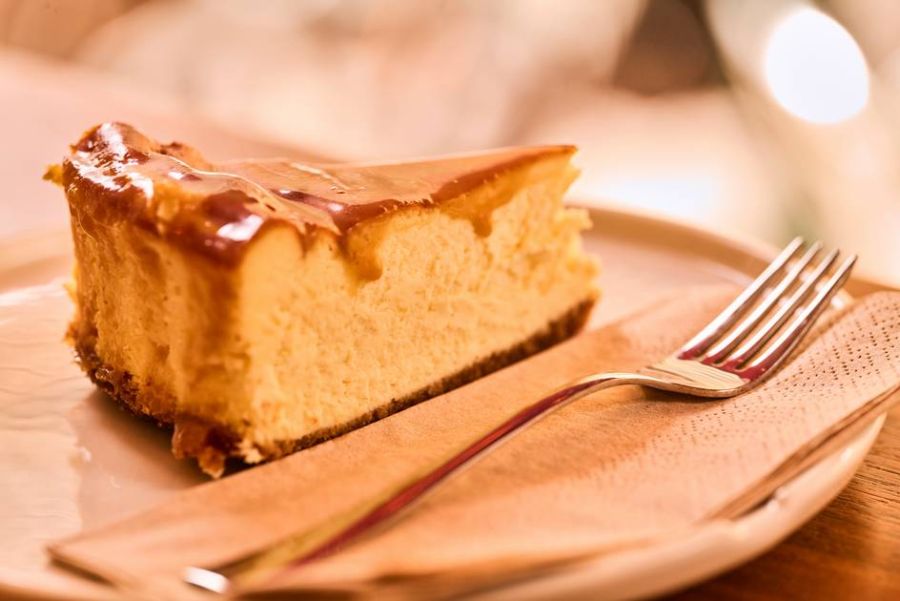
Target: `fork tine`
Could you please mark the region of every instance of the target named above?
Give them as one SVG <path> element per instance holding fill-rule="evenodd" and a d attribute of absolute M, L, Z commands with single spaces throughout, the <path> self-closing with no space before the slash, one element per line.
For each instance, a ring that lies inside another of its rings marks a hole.
<path fill-rule="evenodd" d="M 778 331 L 782 326 L 801 306 L 815 289 L 815 286 L 825 278 L 828 271 L 837 259 L 840 251 L 834 250 L 828 254 L 803 283 L 776 312 L 772 317 L 768 320 L 728 358 L 728 365 L 742 365 L 760 350 Z"/>
<path fill-rule="evenodd" d="M 726 331 L 727 331 L 757 298 L 771 281 L 797 253 L 803 243 L 802 238 L 797 237 L 788 244 L 782 251 L 752 283 L 730 304 L 693 338 L 679 350 L 678 357 L 684 359 L 692 359 L 700 356 Z"/>
<path fill-rule="evenodd" d="M 742 377 L 756 379 L 779 364 L 782 360 L 786 358 L 816 321 L 818 317 L 828 306 L 832 298 L 848 279 L 857 259 L 857 255 L 852 255 L 844 261 L 827 282 L 818 292 L 811 303 L 804 307 L 788 327 L 780 335 L 768 350 L 754 360 L 741 371 Z"/>
<path fill-rule="evenodd" d="M 800 278 L 802 274 L 821 250 L 823 245 L 819 242 L 815 242 L 807 251 L 790 269 L 788 273 L 764 299 L 761 303 L 754 308 L 750 315 L 743 320 L 723 339 L 713 345 L 704 359 L 704 363 L 716 363 L 725 359 L 730 351 L 748 336 L 753 329 L 771 310 L 777 302 L 783 298 L 790 287 Z"/>

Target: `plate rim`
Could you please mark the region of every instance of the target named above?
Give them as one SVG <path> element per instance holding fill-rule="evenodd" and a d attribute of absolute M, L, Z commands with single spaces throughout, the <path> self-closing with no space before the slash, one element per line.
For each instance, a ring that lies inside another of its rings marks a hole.
<path fill-rule="evenodd" d="M 579 563 L 570 569 L 514 583 L 500 584 L 488 591 L 475 591 L 470 597 L 476 599 L 537 599 L 588 592 L 608 598 L 636 598 L 676 591 L 707 579 L 760 555 L 794 532 L 835 498 L 851 480 L 880 432 L 885 419 L 882 414 L 845 445 L 811 466 L 779 488 L 767 502 L 737 518 L 715 520 L 691 531 L 689 536 Z M 652 229 L 666 234 L 654 244 L 698 255 L 746 273 L 753 267 L 764 266 L 777 252 L 774 247 L 750 236 L 730 232 L 726 235 L 692 223 L 652 213 L 618 206 L 568 200 L 567 205 L 586 210 L 594 222 L 594 229 L 625 228 L 618 234 L 626 238 L 628 228 Z M 0 239 L 0 276 L 46 261 L 70 255 L 69 228 L 59 227 Z M 55 589 L 0 580 L 0 593 L 17 599 L 60 601 L 73 598 Z M 893 287 L 861 278 L 854 278 L 848 286 L 838 297 L 844 305 L 855 296 Z M 648 566 L 656 566 L 655 583 L 647 578 Z M 659 579 L 660 566 L 670 568 L 666 578 Z M 720 552 L 722 544 L 733 550 L 731 555 Z M 689 246 L 674 244 L 677 240 L 693 242 Z M 98 589 L 98 598 L 117 598 L 105 595 Z M 605 588 L 596 588 L 606 578 Z M 0 284 L 0 294 L 8 290 Z M 711 252 L 712 247 L 726 254 Z"/>

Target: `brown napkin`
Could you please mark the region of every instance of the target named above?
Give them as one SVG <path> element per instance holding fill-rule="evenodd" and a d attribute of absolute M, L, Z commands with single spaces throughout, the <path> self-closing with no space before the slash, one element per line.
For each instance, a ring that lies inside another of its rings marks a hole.
<path fill-rule="evenodd" d="M 530 428 L 447 485 L 393 526 L 327 559 L 255 586 L 307 591 L 460 592 L 489 581 L 680 532 L 704 520 L 736 515 L 762 500 L 780 484 L 841 439 L 838 430 L 862 422 L 885 410 L 900 382 L 900 293 L 881 293 L 867 297 L 825 321 L 798 357 L 760 388 L 739 398 L 721 401 L 703 401 L 630 387 L 613 389 L 576 402 Z M 165 598 L 189 594 L 179 578 L 185 565 L 213 566 L 326 524 L 399 486 L 541 395 L 575 377 L 596 371 L 633 369 L 673 351 L 736 293 L 716 286 L 658 302 L 621 322 L 587 333 L 538 356 L 360 430 L 282 460 L 188 490 L 169 503 L 123 521 L 53 544 L 53 557 L 103 577 L 137 595 Z"/>

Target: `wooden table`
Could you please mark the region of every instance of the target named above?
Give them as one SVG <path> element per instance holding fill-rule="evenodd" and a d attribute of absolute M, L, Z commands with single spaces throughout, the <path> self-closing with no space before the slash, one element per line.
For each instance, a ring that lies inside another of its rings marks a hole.
<path fill-rule="evenodd" d="M 23 55 L 0 55 L 0 130 L 5 135 L 1 175 L 7 187 L 0 203 L 0 237 L 9 238 L 34 230 L 64 227 L 69 216 L 57 190 L 39 179 L 45 165 L 60 158 L 68 145 L 89 125 L 108 119 L 129 120 L 165 139 L 183 137 L 217 157 L 246 156 L 303 155 L 298 151 L 206 124 L 166 99 L 152 97 L 64 65 L 47 63 Z M 884 429 L 864 465 L 845 491 L 813 520 L 767 554 L 728 573 L 669 598 L 681 601 L 708 599 L 900 599 L 900 407 L 890 414 Z M 855 293 L 863 292 L 868 286 L 857 283 Z"/>

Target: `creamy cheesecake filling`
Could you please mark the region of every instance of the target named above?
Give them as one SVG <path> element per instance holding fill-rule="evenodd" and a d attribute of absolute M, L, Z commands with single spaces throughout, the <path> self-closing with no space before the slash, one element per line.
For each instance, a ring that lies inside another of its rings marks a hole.
<path fill-rule="evenodd" d="M 583 322 L 596 296 L 594 263 L 581 251 L 579 232 L 590 225 L 585 212 L 563 207 L 562 196 L 577 173 L 569 163 L 570 150 L 542 152 L 477 156 L 467 172 L 459 162 L 448 168 L 440 158 L 432 171 L 415 162 L 421 201 L 409 201 L 355 221 L 352 226 L 321 227 L 290 218 L 259 213 L 258 202 L 247 208 L 245 192 L 233 187 L 202 197 L 139 169 L 148 162 L 129 162 L 126 171 L 113 171 L 124 185 L 113 191 L 70 161 L 54 175 L 64 183 L 69 200 L 77 261 L 76 317 L 69 332 L 91 377 L 134 411 L 175 426 L 175 454 L 197 457 L 204 469 L 217 476 L 227 455 L 253 462 L 274 457 L 342 432 L 439 393 L 571 335 Z M 81 143 L 74 155 L 103 171 L 109 158 L 89 158 Z M 187 147 L 178 147 L 179 162 L 207 165 Z M 384 198 L 388 180 L 367 193 Z M 264 222 L 265 227 L 245 226 L 250 215 Z M 119 160 L 146 149 L 128 147 Z M 389 165 L 395 179 L 407 165 Z M 132 185 L 142 177 L 151 178 L 153 185 Z M 404 184 L 400 182 L 395 197 L 406 198 Z M 364 168 L 367 179 L 381 167 Z M 344 174 L 343 183 L 363 181 Z"/>
<path fill-rule="evenodd" d="M 510 348 L 548 325 L 548 318 L 561 318 L 577 303 L 591 298 L 593 266 L 572 248 L 572 241 L 586 224 L 585 214 L 546 202 L 546 194 L 562 196 L 565 179 L 527 184 L 510 202 L 498 208 L 492 233 L 482 238 L 467 221 L 421 209 L 404 212 L 360 236 L 360 245 L 369 242 L 382 271 L 378 279 L 361 283 L 345 270 L 334 249 L 324 240 L 304 255 L 298 247 L 292 250 L 287 232 L 271 232 L 248 256 L 241 276 L 241 329 L 250 358 L 245 379 L 253 389 L 244 408 L 230 402 L 234 419 L 249 411 L 257 428 L 246 435 L 263 446 L 301 431 L 328 428 L 352 420 L 362 408 L 372 409 L 385 399 L 403 398 L 473 363 Z M 299 276 L 287 282 L 277 280 L 274 256 Z M 294 311 L 307 298 L 316 298 L 319 311 Z"/>

